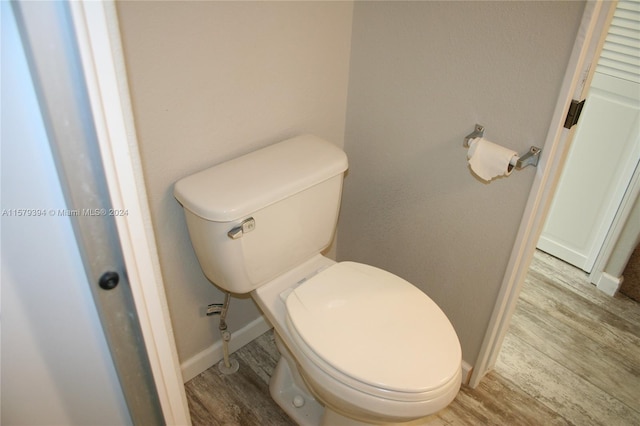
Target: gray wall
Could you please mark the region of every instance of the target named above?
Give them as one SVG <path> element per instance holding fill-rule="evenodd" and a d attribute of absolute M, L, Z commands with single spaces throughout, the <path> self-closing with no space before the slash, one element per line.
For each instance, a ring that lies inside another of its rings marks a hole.
<path fill-rule="evenodd" d="M 338 258 L 365 262 L 390 270 L 420 287 L 444 309 L 460 336 L 465 361 L 475 363 L 514 242 L 535 171 L 532 167 L 486 184 L 473 177 L 466 164 L 466 152 L 461 143 L 477 122 L 486 126 L 485 137 L 519 152 L 526 152 L 530 145 L 543 145 L 582 13 L 583 2 L 356 2 L 354 13 L 345 149 L 350 159 L 350 170 L 346 180 L 339 229 Z"/>
<path fill-rule="evenodd" d="M 222 302 L 223 296 L 203 275 L 191 247 L 182 209 L 172 196 L 173 184 L 180 178 L 257 148 L 302 133 L 313 133 L 343 147 L 352 15 L 352 2 L 118 2 L 117 7 L 146 184 L 168 302 L 180 360 L 184 362 L 207 348 L 218 339 L 217 320 L 204 316 L 204 308 L 209 303 Z M 252 300 L 233 300 L 228 320 L 231 331 L 239 329 L 258 317 L 259 313 Z"/>

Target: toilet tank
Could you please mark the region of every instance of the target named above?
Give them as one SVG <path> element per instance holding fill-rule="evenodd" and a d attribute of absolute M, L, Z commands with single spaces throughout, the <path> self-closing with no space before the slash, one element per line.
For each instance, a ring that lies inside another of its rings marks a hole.
<path fill-rule="evenodd" d="M 312 135 L 304 135 L 283 141 L 183 178 L 175 184 L 174 195 L 184 208 L 186 220 L 192 244 L 203 272 L 214 284 L 232 293 L 247 293 L 318 254 L 331 243 L 337 222 L 344 172 L 348 167 L 346 154 L 333 144 Z"/>

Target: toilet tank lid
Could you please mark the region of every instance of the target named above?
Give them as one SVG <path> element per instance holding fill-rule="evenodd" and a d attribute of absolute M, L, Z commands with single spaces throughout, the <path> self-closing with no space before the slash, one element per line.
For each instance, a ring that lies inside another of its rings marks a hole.
<path fill-rule="evenodd" d="M 344 172 L 348 166 L 346 154 L 338 147 L 318 137 L 311 135 L 301 135 L 275 144 L 228 161 L 181 179 L 174 185 L 174 195 L 184 208 L 209 221 L 226 222 L 237 220 L 247 216 L 262 208 L 279 201 Z"/>

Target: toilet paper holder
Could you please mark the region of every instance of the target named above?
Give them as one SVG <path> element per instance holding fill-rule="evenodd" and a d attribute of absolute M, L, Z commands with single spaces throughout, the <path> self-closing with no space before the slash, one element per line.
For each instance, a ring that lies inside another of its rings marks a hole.
<path fill-rule="evenodd" d="M 523 155 L 519 155 L 515 161 L 511 165 L 516 167 L 518 170 L 530 165 L 533 166 L 537 166 L 541 150 L 539 147 L 531 146 L 528 152 L 524 153 Z M 484 137 L 484 133 L 485 127 L 477 123 L 473 132 L 468 135 L 464 139 L 463 145 L 466 149 L 470 147 L 470 143 L 473 139 L 478 138 Z"/>

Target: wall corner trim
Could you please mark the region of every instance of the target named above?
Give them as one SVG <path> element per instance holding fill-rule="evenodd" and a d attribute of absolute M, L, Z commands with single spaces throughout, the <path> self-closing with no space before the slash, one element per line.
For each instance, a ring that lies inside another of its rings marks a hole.
<path fill-rule="evenodd" d="M 470 383 L 471 375 L 473 371 L 473 366 L 465 361 L 466 360 L 462 360 L 462 373 L 461 384 L 467 387 Z"/>
<path fill-rule="evenodd" d="M 623 277 L 616 277 L 609 274 L 603 271 L 596 284 L 597 289 L 601 291 L 610 296 L 614 296 L 620 287 L 623 281 Z"/>

